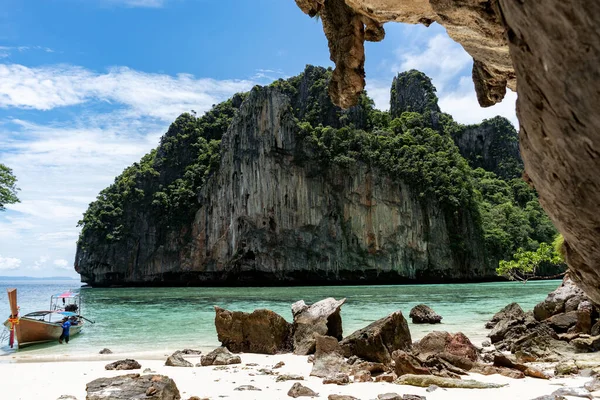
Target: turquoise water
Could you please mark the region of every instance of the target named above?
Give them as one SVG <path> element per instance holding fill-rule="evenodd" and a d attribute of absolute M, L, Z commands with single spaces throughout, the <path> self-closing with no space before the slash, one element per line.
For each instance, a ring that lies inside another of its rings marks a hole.
<path fill-rule="evenodd" d="M 37 282 L 0 282 L 0 314 L 4 319 L 9 313 L 6 287 L 17 287 L 21 314 L 47 308 L 51 295 L 69 289 L 80 290 L 83 299 L 82 314 L 96 323 L 86 325 L 83 333 L 73 338 L 68 346 L 53 344 L 34 346 L 16 351 L 18 355 L 44 356 L 63 355 L 74 356 L 97 352 L 106 346 L 115 352 L 167 352 L 184 348 L 204 348 L 218 345 L 214 321 L 213 304 L 230 310 L 251 311 L 258 308 L 268 308 L 280 314 L 289 321 L 292 321 L 290 305 L 301 298 L 309 304 L 327 297 L 348 298 L 342 309 L 344 333 L 347 334 L 397 310 L 401 310 L 407 318 L 411 308 L 420 303 L 427 304 L 443 317 L 442 325 L 414 325 L 409 322 L 413 339 L 418 339 L 433 330 L 462 331 L 477 345 L 484 339 L 487 332 L 482 326 L 496 312 L 510 302 L 516 301 L 526 310 L 530 309 L 559 285 L 561 281 L 536 281 L 525 284 L 516 282 L 465 284 L 380 286 L 353 286 L 250 288 L 116 288 L 108 289 L 78 288 L 79 283 L 75 281 Z M 4 341 L 0 346 L 0 360 L 15 354 Z"/>

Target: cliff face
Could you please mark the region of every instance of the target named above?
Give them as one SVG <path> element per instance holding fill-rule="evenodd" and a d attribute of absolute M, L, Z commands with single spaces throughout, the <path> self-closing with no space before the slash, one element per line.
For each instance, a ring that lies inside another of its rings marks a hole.
<path fill-rule="evenodd" d="M 78 244 L 76 267 L 83 281 L 95 286 L 122 284 L 136 285 L 257 284 L 290 284 L 344 282 L 352 283 L 437 282 L 478 280 L 494 277 L 494 266 L 485 256 L 482 230 L 476 214 L 467 209 L 450 213 L 432 196 L 424 196 L 422 187 L 398 179 L 374 165 L 359 161 L 343 164 L 323 164 L 316 149 L 301 131 L 296 118 L 300 115 L 306 118 L 316 97 L 321 115 L 313 118 L 329 118 L 340 126 L 368 124 L 364 108 L 358 107 L 345 112 L 331 105 L 327 97 L 319 98 L 323 90 L 310 91 L 323 77 L 323 68 L 312 77 L 310 67 L 292 89 L 286 86 L 253 89 L 241 106 L 220 142 L 220 160 L 216 169 L 200 187 L 194 215 L 186 221 L 164 223 L 165 216 L 150 207 L 128 207 L 124 217 L 130 226 L 120 240 L 108 243 L 104 238 L 85 230 Z"/>
<path fill-rule="evenodd" d="M 518 146 L 518 134 L 510 122 L 505 118 L 499 116 L 484 121 L 480 124 L 467 126 L 452 134 L 453 138 L 461 153 L 468 161 L 472 168 L 482 168 L 492 172 L 504 179 L 520 177 L 524 169 Z"/>

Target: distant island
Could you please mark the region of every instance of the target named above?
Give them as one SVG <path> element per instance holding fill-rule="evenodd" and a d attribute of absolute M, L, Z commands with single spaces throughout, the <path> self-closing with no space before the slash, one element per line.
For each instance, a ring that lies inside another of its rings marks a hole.
<path fill-rule="evenodd" d="M 26 280 L 41 280 L 45 281 L 54 280 L 80 280 L 77 278 L 63 276 L 43 277 L 19 276 L 0 276 L 0 281 Z"/>

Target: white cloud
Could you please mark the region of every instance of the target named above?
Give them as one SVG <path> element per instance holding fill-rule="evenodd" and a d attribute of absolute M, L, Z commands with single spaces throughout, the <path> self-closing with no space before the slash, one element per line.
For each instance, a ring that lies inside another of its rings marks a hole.
<path fill-rule="evenodd" d="M 401 63 L 393 66 L 393 72 L 415 69 L 423 72 L 434 79 L 438 90 L 442 91 L 448 82 L 455 79 L 457 75 L 464 71 L 467 66 L 470 70 L 472 59 L 464 50 L 461 46 L 444 34 L 437 34 L 428 40 L 426 47 L 423 49 L 416 49 L 410 52 L 397 51 L 398 58 Z"/>
<path fill-rule="evenodd" d="M 19 268 L 22 262 L 20 259 L 11 257 L 4 257 L 0 256 L 0 270 L 14 270 Z"/>
<path fill-rule="evenodd" d="M 160 137 L 180 113 L 194 109 L 200 114 L 237 92 L 248 90 L 261 81 L 200 79 L 189 75 L 148 74 L 123 67 L 115 68 L 101 74 L 80 67 L 63 65 L 34 68 L 11 64 L 0 65 L 0 162 L 11 167 L 18 179 L 20 203 L 7 206 L 7 211 L 0 214 L 0 254 L 8 253 L 21 259 L 28 272 L 37 276 L 68 271 L 74 276 L 73 263 L 79 229 L 76 225 L 89 203 L 127 167 L 157 146 Z M 63 269 L 49 260 L 66 260 L 67 264 Z M 7 117 L 14 109 L 26 109 L 18 112 L 19 119 Z M 278 74 L 280 71 L 257 71 L 264 74 Z M 41 111 L 51 109 L 52 113 Z"/>
<path fill-rule="evenodd" d="M 53 261 L 53 265 L 58 268 L 61 269 L 71 269 L 71 267 L 67 261 L 68 260 L 62 259 L 56 259 Z"/>
<path fill-rule="evenodd" d="M 478 103 L 471 76 L 472 60 L 470 56 L 460 45 L 449 38 L 442 28 L 434 24 L 430 29 L 419 26 L 403 26 L 403 35 L 412 39 L 403 43 L 402 47 L 395 51 L 395 60 L 380 60 L 379 65 L 385 70 L 385 78 L 380 76 L 375 78 L 367 77 L 367 91 L 374 100 L 377 108 L 384 110 L 389 110 L 390 87 L 393 76 L 400 72 L 415 69 L 423 72 L 430 77 L 437 90 L 441 111 L 451 114 L 456 121 L 466 124 L 478 123 L 485 119 L 500 115 L 506 117 L 518 128 L 518 122 L 515 109 L 516 93 L 507 90 L 507 94 L 502 102 L 487 108 L 482 108 Z"/>
<path fill-rule="evenodd" d="M 94 100 L 125 105 L 132 112 L 138 115 L 159 118 L 169 122 L 182 112 L 192 110 L 206 110 L 212 105 L 238 92 L 249 90 L 257 82 L 249 80 L 218 80 L 206 78 L 197 79 L 190 74 L 181 74 L 174 76 L 141 72 L 125 67 L 115 67 L 102 74 L 80 67 L 68 65 L 45 66 L 34 68 L 16 64 L 0 64 L 0 107 L 7 108 L 11 107 L 48 110 L 58 107 L 77 105 Z"/>

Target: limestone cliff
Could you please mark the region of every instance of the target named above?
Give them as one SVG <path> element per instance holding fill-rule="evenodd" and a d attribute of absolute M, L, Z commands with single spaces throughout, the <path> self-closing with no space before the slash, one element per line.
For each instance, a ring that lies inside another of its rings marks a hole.
<path fill-rule="evenodd" d="M 484 121 L 480 124 L 469 125 L 453 133 L 454 140 L 462 154 L 473 168 L 481 168 L 493 172 L 501 178 L 508 179 L 520 177 L 524 168 L 518 146 L 518 134 L 510 122 L 504 117 L 498 116 Z"/>
<path fill-rule="evenodd" d="M 334 141 L 354 128 L 372 126 L 368 107 L 361 105 L 347 111 L 334 107 L 325 93 L 329 78 L 324 69 L 309 67 L 300 77 L 278 82 L 267 88 L 256 88 L 241 102 L 243 95 L 221 107 L 233 118 L 217 116 L 214 111 L 197 120 L 189 116 L 180 117 L 162 140 L 158 150 L 137 165 L 135 172 L 127 171 L 92 204 L 82 223 L 84 227 L 78 244 L 76 267 L 83 281 L 95 286 L 120 285 L 141 285 L 262 284 L 434 282 L 467 281 L 488 279 L 494 276 L 494 263 L 486 256 L 482 230 L 476 208 L 470 206 L 468 169 L 462 165 L 450 137 L 435 136 L 428 145 L 450 150 L 459 164 L 451 168 L 454 175 L 466 174 L 462 195 L 452 187 L 435 189 L 435 176 L 408 181 L 399 177 L 421 176 L 421 170 L 392 172 L 380 162 L 365 162 L 353 149 L 329 161 L 325 157 L 329 151 L 310 134 L 310 122 L 338 126 L 339 130 L 330 137 Z M 416 128 L 414 135 L 434 135 L 434 130 Z M 199 178 L 188 188 L 186 178 L 198 171 Z M 184 194 L 198 187 L 194 201 Z M 228 126 L 222 137 L 213 129 Z M 210 152 L 210 143 L 220 146 L 215 154 Z M 116 198 L 120 192 L 119 204 L 104 199 Z M 334 128 L 318 128 L 326 135 Z M 369 140 L 370 135 L 363 132 L 360 140 Z M 173 152 L 183 146 L 189 153 Z"/>

